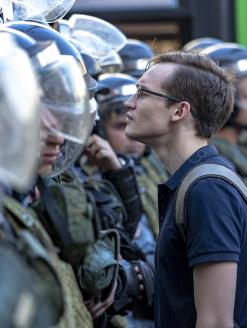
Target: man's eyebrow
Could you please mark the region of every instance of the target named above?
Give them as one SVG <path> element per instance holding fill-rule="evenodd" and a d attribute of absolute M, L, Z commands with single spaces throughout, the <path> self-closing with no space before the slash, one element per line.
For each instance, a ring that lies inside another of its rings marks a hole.
<path fill-rule="evenodd" d="M 143 91 L 147 90 L 148 91 L 152 91 L 148 89 L 150 88 L 144 86 L 140 84 L 136 84 L 137 90 L 139 88 L 143 89 Z"/>

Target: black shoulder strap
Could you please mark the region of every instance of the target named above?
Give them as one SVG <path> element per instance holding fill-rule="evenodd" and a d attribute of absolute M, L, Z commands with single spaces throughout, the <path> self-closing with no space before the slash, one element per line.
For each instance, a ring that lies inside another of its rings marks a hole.
<path fill-rule="evenodd" d="M 176 224 L 182 235 L 184 240 L 186 240 L 185 234 L 186 222 L 186 203 L 187 195 L 194 183 L 203 178 L 212 177 L 217 177 L 223 179 L 235 187 L 247 202 L 247 187 L 234 171 L 222 165 L 216 164 L 201 164 L 192 169 L 183 179 L 178 189 L 176 198 L 175 209 L 175 220 Z"/>

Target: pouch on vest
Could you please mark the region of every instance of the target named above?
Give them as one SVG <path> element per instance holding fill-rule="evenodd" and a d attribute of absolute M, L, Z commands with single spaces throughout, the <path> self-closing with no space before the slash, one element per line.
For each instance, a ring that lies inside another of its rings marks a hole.
<path fill-rule="evenodd" d="M 38 186 L 41 193 L 41 198 L 33 204 L 33 207 L 39 215 L 42 222 L 46 228 L 56 246 L 59 247 L 60 251 L 59 256 L 65 261 L 73 265 L 76 265 L 80 263 L 90 247 L 92 247 L 95 241 L 98 237 L 98 225 L 95 221 L 94 214 L 94 210 L 82 185 L 71 179 L 65 180 L 61 183 L 55 183 L 47 186 L 44 181 L 40 178 Z"/>
<path fill-rule="evenodd" d="M 124 226 L 124 221 L 126 221 L 127 215 L 125 208 L 121 199 L 119 195 L 112 184 L 108 181 L 103 179 L 98 179 L 90 178 L 84 182 L 84 186 L 89 196 L 94 207 L 95 217 L 98 217 L 97 221 L 101 224 L 100 225 L 103 230 L 112 229 L 116 229 L 119 234 L 120 240 L 120 252 L 123 257 L 127 259 L 131 259 L 135 260 L 141 257 L 142 260 L 145 256 L 137 246 L 137 245 L 132 243 Z"/>
<path fill-rule="evenodd" d="M 94 298 L 99 299 L 103 301 L 108 298 L 112 291 L 114 287 L 117 278 L 119 265 L 118 259 L 119 255 L 119 237 L 117 231 L 113 229 L 101 231 L 100 232 L 99 240 L 95 243 L 90 253 L 85 257 L 82 265 L 78 269 L 78 276 L 80 287 L 82 288 L 84 297 L 90 299 Z"/>
<path fill-rule="evenodd" d="M 124 230 L 123 225 L 123 221 L 126 219 L 127 215 L 126 211 L 121 199 L 113 185 L 109 181 L 102 179 L 97 179 L 91 178 L 84 182 L 84 187 L 87 191 L 92 197 L 95 203 L 100 221 L 100 224 L 103 229 L 111 229 Z"/>

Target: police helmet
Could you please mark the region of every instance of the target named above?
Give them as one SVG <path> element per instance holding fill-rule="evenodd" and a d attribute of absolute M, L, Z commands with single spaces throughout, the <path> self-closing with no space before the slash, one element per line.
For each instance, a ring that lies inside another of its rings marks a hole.
<path fill-rule="evenodd" d="M 7 33 L 11 35 L 12 36 L 19 47 L 27 51 L 35 45 L 36 43 L 34 39 L 22 32 L 9 28 L 4 25 L 5 26 L 1 26 L 0 33 Z"/>
<path fill-rule="evenodd" d="M 208 47 L 201 51 L 201 53 L 209 56 L 213 60 L 220 66 L 228 70 L 234 74 L 239 79 L 244 78 L 242 77 L 247 77 L 247 48 L 238 44 L 234 43 L 220 43 Z M 227 122 L 226 125 L 236 126 L 240 127 L 239 124 L 235 124 L 235 118 L 237 117 L 241 107 L 238 97 L 238 92 L 235 98 L 235 102 L 233 112 L 231 116 Z"/>
<path fill-rule="evenodd" d="M 213 45 L 212 45 L 206 48 L 199 53 L 204 54 L 206 54 L 220 66 L 228 69 L 232 70 L 234 74 L 239 75 L 247 75 L 247 69 L 246 62 L 244 66 L 244 60 L 247 60 L 247 48 L 238 44 L 234 43 L 221 43 Z"/>
<path fill-rule="evenodd" d="M 102 74 L 99 78 L 99 83 L 96 95 L 97 100 L 100 105 L 106 104 L 110 104 L 124 102 L 131 96 L 136 92 L 136 84 L 137 80 L 133 77 L 129 75 L 120 73 L 107 74 Z"/>
<path fill-rule="evenodd" d="M 55 41 L 57 48 L 58 46 L 59 52 L 63 55 L 69 55 L 74 57 L 79 65 L 83 75 L 87 74 L 86 73 L 86 69 L 79 52 L 74 45 L 70 42 L 60 33 L 48 26 L 40 23 L 28 21 L 17 21 L 11 22 L 5 25 L 11 28 L 20 31 L 26 34 L 32 38 L 37 41 L 45 41 L 49 40 L 51 41 Z"/>
<path fill-rule="evenodd" d="M 136 92 L 136 84 L 137 80 L 133 77 L 126 74 L 117 73 L 113 74 L 102 74 L 99 78 L 98 86 L 96 96 L 97 101 L 99 105 L 98 111 L 100 119 L 96 123 L 95 132 L 104 137 L 105 133 L 104 128 L 104 124 L 111 115 L 113 113 L 121 114 L 125 114 L 127 110 L 124 103 L 131 96 Z"/>
<path fill-rule="evenodd" d="M 81 46 L 81 43 L 77 40 L 72 38 L 70 41 L 77 49 L 78 50 L 83 61 L 85 66 L 86 71 L 86 75 L 84 76 L 87 86 L 89 93 L 94 93 L 97 87 L 97 83 L 96 79 L 98 75 L 102 73 L 100 65 L 98 63 L 91 55 L 87 54 Z"/>
<path fill-rule="evenodd" d="M 54 129 L 53 125 L 49 125 L 49 128 L 54 133 L 63 136 L 66 142 L 60 148 L 60 155 L 53 167 L 53 171 L 50 176 L 55 176 L 63 171 L 72 164 L 81 152 L 90 133 L 93 125 L 92 119 L 89 110 L 89 105 L 86 87 L 84 80 L 87 73 L 84 63 L 79 52 L 74 45 L 70 42 L 61 34 L 47 26 L 39 23 L 33 22 L 19 21 L 6 24 L 12 28 L 23 32 L 38 41 L 54 41 L 61 55 L 64 55 L 54 63 L 54 70 L 52 73 L 52 67 L 43 70 L 42 78 L 42 82 L 45 86 L 45 101 L 44 106 L 50 110 L 62 129 Z M 81 72 L 78 76 L 78 68 L 76 62 L 79 66 Z M 68 77 L 66 79 L 62 77 L 64 74 Z"/>
<path fill-rule="evenodd" d="M 123 68 L 123 64 L 122 60 L 120 56 L 117 52 L 112 52 L 110 55 L 102 59 L 100 62 L 101 69 L 103 73 L 117 73 L 122 72 Z"/>
<path fill-rule="evenodd" d="M 122 72 L 133 76 L 137 78 L 139 78 L 145 71 L 148 62 L 154 55 L 153 50 L 150 48 L 148 44 L 142 41 L 133 39 L 129 39 L 127 44 L 119 51 L 119 54 L 123 62 L 123 68 Z"/>
<path fill-rule="evenodd" d="M 191 41 L 190 41 L 183 46 L 183 51 L 190 52 L 199 52 L 204 49 L 210 46 L 217 44 L 224 42 L 223 41 L 219 39 L 210 37 L 201 37 L 203 38 L 198 38 Z"/>

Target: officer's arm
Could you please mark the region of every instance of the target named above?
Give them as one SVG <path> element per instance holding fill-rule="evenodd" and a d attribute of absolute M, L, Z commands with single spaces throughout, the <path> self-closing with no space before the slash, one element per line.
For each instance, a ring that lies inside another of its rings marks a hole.
<path fill-rule="evenodd" d="M 197 265 L 193 269 L 194 290 L 195 308 L 196 306 L 197 317 L 196 328 L 233 328 L 234 306 L 236 285 L 237 267 L 237 262 L 224 262 L 213 262 Z"/>

